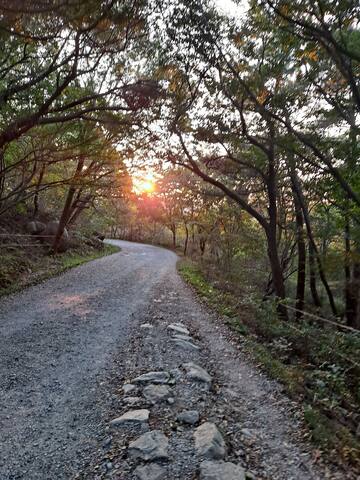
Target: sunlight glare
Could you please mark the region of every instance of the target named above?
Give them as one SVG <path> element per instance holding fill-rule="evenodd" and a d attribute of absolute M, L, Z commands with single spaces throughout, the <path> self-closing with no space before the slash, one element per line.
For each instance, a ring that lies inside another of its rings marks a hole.
<path fill-rule="evenodd" d="M 149 173 L 144 176 L 138 177 L 133 177 L 133 187 L 135 192 L 140 194 L 143 193 L 150 193 L 154 192 L 155 188 L 155 178 L 153 174 Z"/>

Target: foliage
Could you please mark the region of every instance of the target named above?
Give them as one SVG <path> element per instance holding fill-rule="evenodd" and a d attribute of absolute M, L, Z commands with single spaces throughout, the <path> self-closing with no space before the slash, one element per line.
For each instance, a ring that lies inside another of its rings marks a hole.
<path fill-rule="evenodd" d="M 270 302 L 261 303 L 255 297 L 252 303 L 246 298 L 242 298 L 241 308 L 237 297 L 223 290 L 206 271 L 203 265 L 187 261 L 181 261 L 177 266 L 183 277 L 209 305 L 226 318 L 227 324 L 237 333 L 241 335 L 242 344 L 256 361 L 274 378 L 283 383 L 288 393 L 297 400 L 303 399 L 308 405 L 304 411 L 304 418 L 310 430 L 312 439 L 327 452 L 336 449 L 346 460 L 358 465 L 360 460 L 360 446 L 355 434 L 357 426 L 356 419 L 359 413 L 360 400 L 359 393 L 360 364 L 356 362 L 360 354 L 360 335 L 340 332 L 325 328 L 321 324 L 285 322 L 277 317 L 273 306 Z"/>

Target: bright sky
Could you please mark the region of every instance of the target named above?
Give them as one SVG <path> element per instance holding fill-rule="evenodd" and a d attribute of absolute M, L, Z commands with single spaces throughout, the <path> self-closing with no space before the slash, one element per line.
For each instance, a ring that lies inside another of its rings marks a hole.
<path fill-rule="evenodd" d="M 214 0 L 214 2 L 218 7 L 221 12 L 231 17 L 240 18 L 244 12 L 248 9 L 248 1 L 246 0 L 239 0 L 235 1 L 231 0 Z"/>
<path fill-rule="evenodd" d="M 133 190 L 136 194 L 147 193 L 151 193 L 155 190 L 156 182 L 156 178 L 154 174 L 150 171 L 146 172 L 139 172 L 139 174 L 134 174 L 132 177 L 133 186 Z"/>

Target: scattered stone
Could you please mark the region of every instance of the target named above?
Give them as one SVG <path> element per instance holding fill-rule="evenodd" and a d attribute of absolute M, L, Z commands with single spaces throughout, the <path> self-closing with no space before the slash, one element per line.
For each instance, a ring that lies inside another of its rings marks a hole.
<path fill-rule="evenodd" d="M 126 395 L 136 389 L 136 386 L 132 384 L 124 384 L 122 388 L 123 391 L 125 395 Z"/>
<path fill-rule="evenodd" d="M 158 402 L 160 402 L 167 399 L 170 393 L 170 389 L 167 386 L 163 385 L 148 385 L 148 386 L 144 388 L 143 393 L 144 396 L 150 403 L 154 404 Z"/>
<path fill-rule="evenodd" d="M 175 339 L 179 340 L 190 341 L 190 342 L 193 341 L 192 337 L 191 337 L 187 335 L 178 334 L 174 334 L 172 338 Z"/>
<path fill-rule="evenodd" d="M 170 378 L 170 376 L 168 372 L 162 371 L 156 371 L 152 372 L 149 372 L 142 375 L 138 377 L 133 380 L 134 383 L 148 383 L 161 384 L 165 384 L 169 382 Z"/>
<path fill-rule="evenodd" d="M 245 480 L 245 472 L 243 468 L 233 463 L 221 461 L 217 462 L 213 461 L 203 461 L 200 465 L 200 480 Z"/>
<path fill-rule="evenodd" d="M 105 449 L 109 448 L 112 442 L 112 437 L 110 437 L 112 436 L 108 437 L 103 441 L 102 446 Z"/>
<path fill-rule="evenodd" d="M 135 470 L 134 472 L 138 479 L 141 480 L 165 480 L 166 476 L 166 472 L 164 468 L 159 465 L 155 464 L 150 464 L 148 465 L 142 466 L 138 466 Z"/>
<path fill-rule="evenodd" d="M 178 346 L 184 349 L 189 350 L 199 350 L 199 347 L 193 344 L 192 342 L 180 339 L 177 339 L 175 338 L 171 340 Z"/>
<path fill-rule="evenodd" d="M 167 400 L 167 402 L 171 405 L 175 403 L 175 399 L 173 397 L 169 397 Z"/>
<path fill-rule="evenodd" d="M 177 380 L 178 382 L 181 378 L 183 374 L 183 373 L 179 368 L 175 368 L 170 370 L 171 377 L 176 381 Z"/>
<path fill-rule="evenodd" d="M 180 412 L 177 417 L 177 420 L 183 423 L 192 425 L 196 424 L 199 420 L 200 416 L 198 411 L 196 410 L 187 410 Z"/>
<path fill-rule="evenodd" d="M 142 435 L 137 439 L 129 444 L 129 455 L 135 458 L 139 458 L 146 461 L 150 461 L 158 459 L 168 459 L 167 447 L 168 449 L 168 439 L 161 431 L 157 430 L 153 430 Z"/>
<path fill-rule="evenodd" d="M 189 330 L 185 327 L 180 324 L 171 324 L 167 326 L 168 329 L 176 332 L 181 334 L 188 335 L 190 334 Z"/>
<path fill-rule="evenodd" d="M 206 422 L 197 428 L 194 433 L 195 445 L 196 454 L 205 458 L 218 460 L 224 458 L 226 451 L 226 447 L 225 442 L 221 434 L 217 428 L 216 425 L 210 422 Z"/>
<path fill-rule="evenodd" d="M 150 412 L 146 409 L 140 409 L 138 410 L 132 410 L 128 411 L 121 416 L 117 418 L 116 418 L 109 423 L 113 426 L 115 426 L 125 424 L 140 424 L 144 423 L 148 421 Z"/>
<path fill-rule="evenodd" d="M 143 400 L 142 399 L 141 397 L 133 396 L 123 397 L 123 402 L 129 405 L 133 406 L 141 404 Z"/>
<path fill-rule="evenodd" d="M 201 367 L 196 364 L 192 362 L 188 362 L 183 365 L 183 366 L 187 372 L 187 376 L 191 379 L 201 382 L 205 383 L 210 384 L 212 380 L 211 376 Z"/>
<path fill-rule="evenodd" d="M 249 438 L 250 439 L 254 439 L 254 435 L 255 436 L 253 432 L 252 431 L 252 430 L 245 428 L 244 428 L 240 430 L 241 434 L 245 437 Z"/>
<path fill-rule="evenodd" d="M 140 328 L 147 329 L 152 329 L 153 327 L 153 325 L 149 323 L 143 323 L 145 324 L 141 324 L 140 327 Z"/>
<path fill-rule="evenodd" d="M 257 480 L 257 479 L 256 475 L 249 471 L 247 471 L 246 470 L 245 475 L 246 480 Z"/>

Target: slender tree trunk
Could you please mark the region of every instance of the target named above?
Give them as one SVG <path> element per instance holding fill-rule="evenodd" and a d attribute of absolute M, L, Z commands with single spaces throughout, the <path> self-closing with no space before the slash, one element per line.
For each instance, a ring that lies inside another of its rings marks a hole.
<path fill-rule="evenodd" d="M 0 148 L 0 205 L 1 207 L 3 196 L 4 196 L 5 182 L 5 163 L 4 152 L 4 148 Z"/>
<path fill-rule="evenodd" d="M 314 305 L 318 308 L 320 308 L 322 304 L 319 296 L 317 288 L 316 265 L 315 255 L 313 246 L 311 242 L 309 240 L 308 244 L 309 262 L 309 277 L 310 289 L 313 300 Z"/>
<path fill-rule="evenodd" d="M 73 199 L 76 192 L 76 181 L 81 173 L 82 169 L 84 165 L 84 159 L 85 158 L 81 157 L 78 162 L 75 174 L 72 181 L 72 185 L 69 188 L 62 214 L 60 218 L 59 223 L 58 229 L 53 242 L 52 249 L 54 253 L 57 253 L 60 245 L 60 242 L 66 226 L 71 214 L 71 208 Z"/>
<path fill-rule="evenodd" d="M 46 165 L 47 164 L 43 163 L 40 171 L 38 180 L 36 186 L 36 190 L 34 196 L 34 207 L 33 218 L 36 218 L 38 214 L 39 208 L 39 191 L 41 186 L 45 171 Z"/>
<path fill-rule="evenodd" d="M 352 280 L 353 288 L 353 293 L 356 303 L 356 313 L 353 319 L 351 326 L 360 330 L 360 261 L 356 260 L 353 266 L 353 276 Z M 360 258 L 360 246 L 358 245 L 356 252 L 357 257 Z"/>
<path fill-rule="evenodd" d="M 176 246 L 176 227 L 173 223 L 171 226 L 172 237 L 172 241 L 173 247 L 175 250 Z"/>
<path fill-rule="evenodd" d="M 274 130 L 272 125 L 270 125 L 270 131 L 271 141 L 268 154 L 269 163 L 267 181 L 267 187 L 269 202 L 268 212 L 269 214 L 269 222 L 268 226 L 265 230 L 267 239 L 268 251 L 268 255 L 270 263 L 272 275 L 272 280 L 276 297 L 277 297 L 280 302 L 278 305 L 278 314 L 284 319 L 288 319 L 287 307 L 281 303 L 286 298 L 286 294 L 282 268 L 278 252 L 277 229 L 278 212 L 277 201 L 277 177 L 275 165 L 275 158 L 273 138 L 274 138 Z"/>
<path fill-rule="evenodd" d="M 333 295 L 329 285 L 327 281 L 324 269 L 322 264 L 321 257 L 314 239 L 311 226 L 310 218 L 306 203 L 302 193 L 302 191 L 298 181 L 296 177 L 294 179 L 294 187 L 298 196 L 301 206 L 305 223 L 310 246 L 309 251 L 309 264 L 310 268 L 313 268 L 312 272 L 310 275 L 310 280 L 314 282 L 315 275 L 314 262 L 315 260 L 317 266 L 320 278 L 323 284 L 326 291 L 333 314 L 337 316 L 337 310 L 335 304 Z"/>
<path fill-rule="evenodd" d="M 306 248 L 304 232 L 304 223 L 302 211 L 299 199 L 295 190 L 293 188 L 293 194 L 295 211 L 296 223 L 297 248 L 298 254 L 297 282 L 296 299 L 296 318 L 301 319 L 304 306 L 305 293 L 306 275 Z"/>
<path fill-rule="evenodd" d="M 345 286 L 344 290 L 345 298 L 345 312 L 346 316 L 347 324 L 352 326 L 354 324 L 354 320 L 356 316 L 356 299 L 353 294 L 352 283 L 351 260 L 350 228 L 349 215 L 346 213 L 345 218 L 344 234 L 345 252 L 344 266 L 345 280 Z"/>
<path fill-rule="evenodd" d="M 285 287 L 283 278 L 283 274 L 278 254 L 276 232 L 274 236 L 274 232 L 269 229 L 266 232 L 268 248 L 268 256 L 270 264 L 272 276 L 272 281 L 274 288 L 275 294 L 280 302 L 286 298 Z M 278 309 L 279 315 L 284 319 L 288 319 L 287 309 L 282 303 L 278 303 Z"/>
<path fill-rule="evenodd" d="M 188 243 L 189 237 L 189 230 L 187 224 L 185 224 L 185 235 L 184 252 L 184 256 L 188 255 L 187 254 Z"/>

